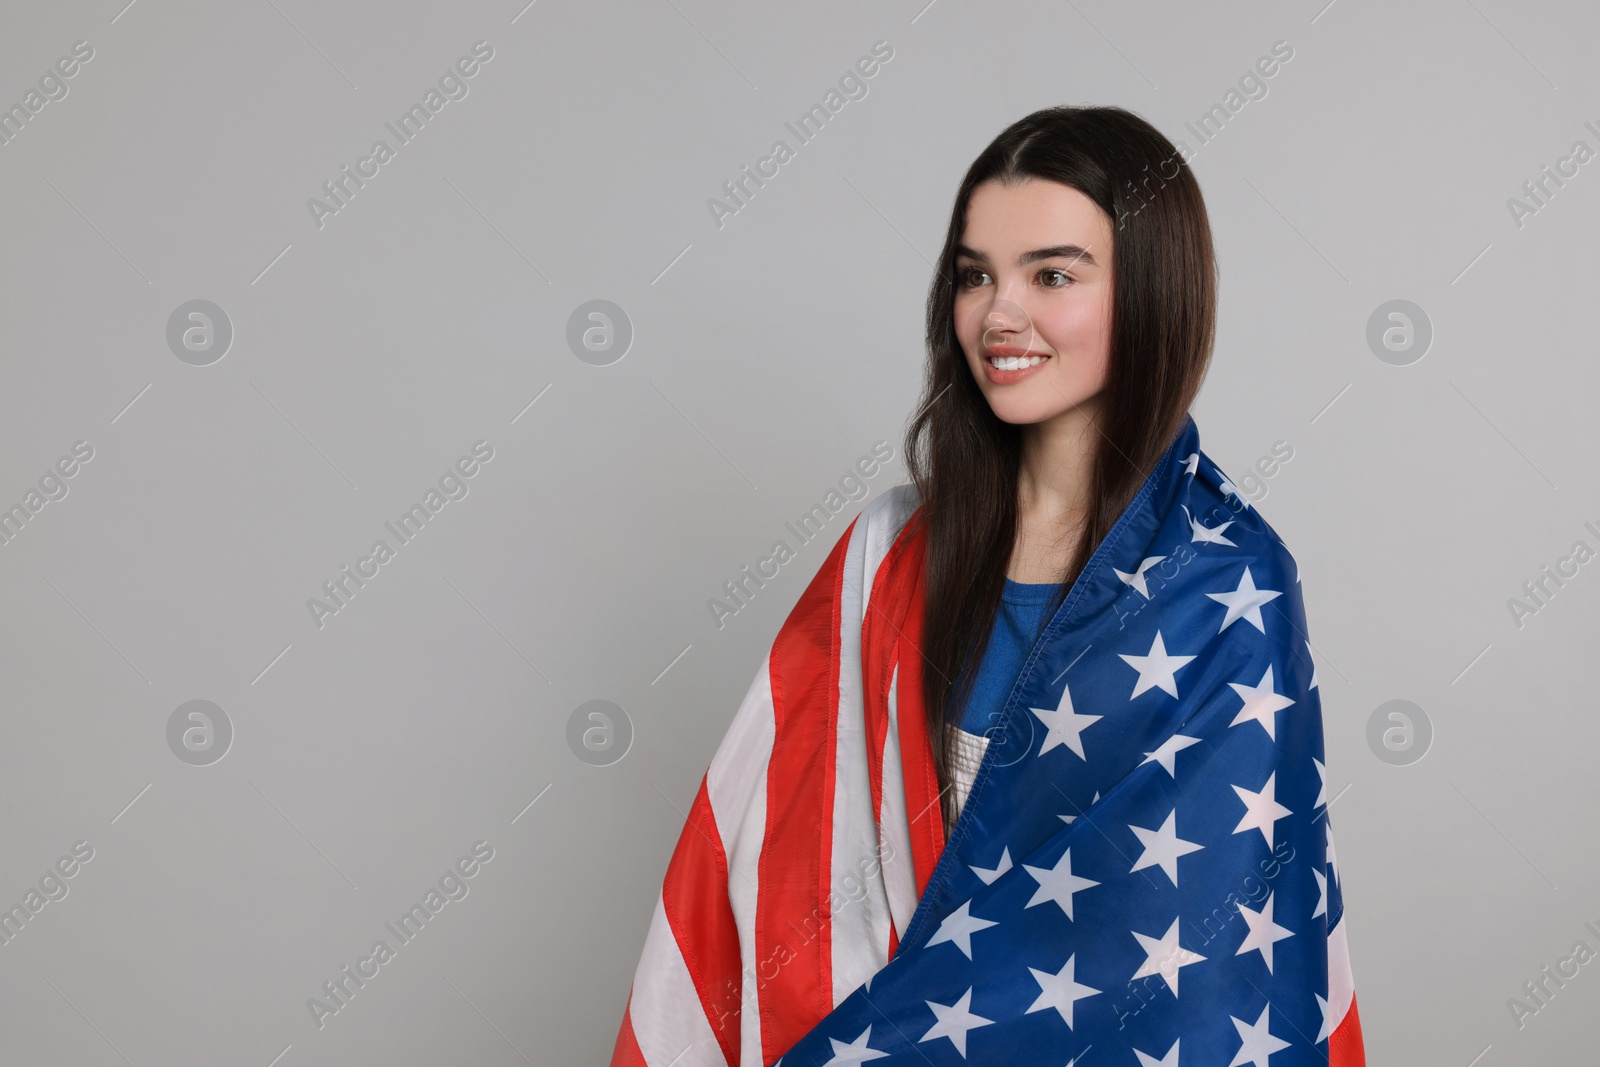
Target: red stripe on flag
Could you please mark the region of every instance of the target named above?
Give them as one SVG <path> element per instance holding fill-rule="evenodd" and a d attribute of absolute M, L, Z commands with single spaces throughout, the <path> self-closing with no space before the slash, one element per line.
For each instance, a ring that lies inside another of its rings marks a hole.
<path fill-rule="evenodd" d="M 1356 1000 L 1352 993 L 1352 999 L 1345 1015 L 1329 1038 L 1329 1067 L 1365 1067 L 1364 1047 Z"/>
<path fill-rule="evenodd" d="M 739 937 L 728 893 L 728 866 L 707 792 L 707 780 L 704 776 L 668 866 L 662 888 L 663 908 L 706 1016 L 729 1065 L 738 1063 L 742 979 Z"/>
<path fill-rule="evenodd" d="M 772 1062 L 809 1031 L 832 1007 L 830 888 L 836 729 L 838 706 L 840 593 L 844 562 L 854 524 L 852 520 L 778 632 L 768 660 L 774 715 L 774 738 L 768 766 L 765 837 L 759 866 L 755 935 L 763 1060 Z"/>
<path fill-rule="evenodd" d="M 907 575 L 904 561 L 908 537 L 898 535 L 886 552 L 874 576 L 862 629 L 862 676 L 864 695 L 865 731 L 868 742 L 868 767 L 873 816 L 881 825 L 883 806 L 883 756 L 887 737 L 889 717 L 888 702 L 907 605 Z"/>
<path fill-rule="evenodd" d="M 925 718 L 922 678 L 924 658 L 920 649 L 923 629 L 926 532 L 920 505 L 907 522 L 908 533 L 903 533 L 891 550 L 892 580 L 887 599 L 903 612 L 897 626 L 897 711 L 907 815 L 909 819 L 915 884 L 919 896 L 925 891 L 946 840 L 939 788 Z"/>
<path fill-rule="evenodd" d="M 637 1042 L 631 1023 L 631 989 L 629 999 L 610 1060 L 610 1067 L 649 1067 Z"/>

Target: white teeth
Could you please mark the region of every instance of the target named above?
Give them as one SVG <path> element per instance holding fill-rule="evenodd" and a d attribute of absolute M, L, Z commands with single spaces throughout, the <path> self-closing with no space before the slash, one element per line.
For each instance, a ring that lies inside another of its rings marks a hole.
<path fill-rule="evenodd" d="M 1046 357 L 1037 355 L 1028 358 L 1016 357 L 989 358 L 990 365 L 1002 370 L 1015 370 L 1038 365 L 1044 361 Z"/>

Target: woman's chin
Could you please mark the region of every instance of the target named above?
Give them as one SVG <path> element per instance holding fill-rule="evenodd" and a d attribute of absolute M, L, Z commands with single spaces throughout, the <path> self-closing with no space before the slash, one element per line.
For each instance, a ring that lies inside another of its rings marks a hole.
<path fill-rule="evenodd" d="M 1005 387 L 993 388 L 986 393 L 992 411 L 1001 421 L 1015 425 L 1031 425 L 1043 423 L 1077 410 L 1083 411 L 1082 405 L 1094 397 L 1071 392 L 1059 391 L 1040 381 L 1036 387 L 1024 392 Z"/>

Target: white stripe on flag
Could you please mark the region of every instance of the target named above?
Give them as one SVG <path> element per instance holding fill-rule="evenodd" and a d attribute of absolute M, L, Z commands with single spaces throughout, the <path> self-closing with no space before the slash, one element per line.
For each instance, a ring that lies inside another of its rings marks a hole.
<path fill-rule="evenodd" d="M 1354 981 L 1347 940 L 1347 923 L 1345 915 L 1341 914 L 1340 920 L 1328 936 L 1329 989 L 1328 1008 L 1328 1032 L 1332 1033 L 1343 1020 L 1354 998 Z"/>
<path fill-rule="evenodd" d="M 662 895 L 658 892 L 655 908 L 633 984 L 629 1013 L 637 1042 L 648 1067 L 726 1067 L 723 1053 L 709 1024 L 665 913 Z"/>
<path fill-rule="evenodd" d="M 874 574 L 864 564 L 869 553 L 882 560 L 882 508 L 874 501 L 857 518 L 843 561 L 839 628 L 838 703 L 836 722 L 830 878 L 832 1003 L 836 1005 L 885 964 L 889 913 L 876 858 L 877 827 L 872 808 L 862 677 L 862 624 Z"/>
<path fill-rule="evenodd" d="M 861 521 L 869 526 L 869 534 L 864 557 L 864 567 L 867 578 L 862 606 L 862 619 L 865 617 L 873 582 L 884 558 L 917 504 L 914 485 L 908 483 L 892 487 L 868 505 L 862 514 Z"/>
<path fill-rule="evenodd" d="M 888 701 L 888 724 L 883 754 L 881 823 L 882 831 L 882 870 L 897 937 L 902 938 L 917 905 L 917 894 L 901 757 L 896 690 L 900 665 L 896 662 L 890 682 Z"/>
<path fill-rule="evenodd" d="M 763 661 L 707 772 L 708 798 L 729 868 L 728 893 L 739 937 L 741 964 L 741 1062 L 757 1064 L 762 1062 L 760 1011 L 757 989 L 755 925 L 759 863 L 765 833 L 767 773 L 775 732 L 769 652 Z M 685 1004 L 685 1011 L 699 1007 Z"/>

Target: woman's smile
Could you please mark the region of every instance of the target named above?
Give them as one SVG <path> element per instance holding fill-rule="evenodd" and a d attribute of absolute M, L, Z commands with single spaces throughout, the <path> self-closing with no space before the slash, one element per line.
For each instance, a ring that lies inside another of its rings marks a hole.
<path fill-rule="evenodd" d="M 992 383 L 1003 385 L 1016 383 L 1030 376 L 1052 358 L 1050 354 L 1011 345 L 988 345 L 984 350 L 983 362 L 986 375 Z"/>

